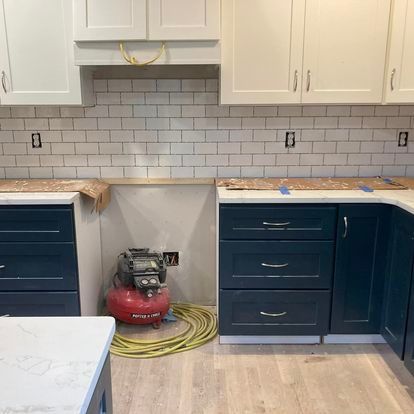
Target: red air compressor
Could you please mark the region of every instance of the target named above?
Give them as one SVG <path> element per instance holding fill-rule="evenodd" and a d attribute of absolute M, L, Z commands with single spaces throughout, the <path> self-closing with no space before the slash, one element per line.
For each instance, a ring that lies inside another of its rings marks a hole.
<path fill-rule="evenodd" d="M 107 295 L 107 306 L 110 313 L 117 319 L 124 322 L 132 324 L 153 324 L 154 327 L 159 327 L 162 319 L 167 313 L 170 307 L 170 302 L 169 291 L 165 284 L 166 278 L 166 265 L 162 253 L 143 249 L 129 248 L 118 256 L 118 269 L 117 273 L 114 277 L 114 285 L 109 291 Z"/>

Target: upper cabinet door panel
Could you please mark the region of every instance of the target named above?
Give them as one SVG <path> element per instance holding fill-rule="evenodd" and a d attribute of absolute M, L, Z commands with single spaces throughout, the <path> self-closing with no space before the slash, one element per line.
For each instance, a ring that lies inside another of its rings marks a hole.
<path fill-rule="evenodd" d="M 74 38 L 75 41 L 106 41 L 139 40 L 146 39 L 147 35 L 146 18 L 146 0 L 75 0 L 74 25 L 75 29 Z"/>
<path fill-rule="evenodd" d="M 253 3 L 249 0 L 222 0 L 222 54 L 221 77 L 221 104 L 255 104 L 296 103 L 300 102 L 304 20 L 305 0 L 257 0 Z"/>
<path fill-rule="evenodd" d="M 72 18 L 72 0 L 39 0 L 35 1 L 19 0 L 0 0 L 0 74 L 2 75 L 1 104 L 7 105 L 28 104 L 81 104 L 81 95 L 79 67 L 74 66 Z"/>
<path fill-rule="evenodd" d="M 307 103 L 378 103 L 382 101 L 382 96 L 390 6 L 390 0 L 306 0 L 306 13 L 302 102 Z"/>
<path fill-rule="evenodd" d="M 150 0 L 148 4 L 149 10 L 149 40 L 212 40 L 220 38 L 220 0 Z"/>
<path fill-rule="evenodd" d="M 414 0 L 395 0 L 392 21 L 389 55 L 389 62 L 386 80 L 386 101 L 389 103 L 410 103 L 414 102 Z"/>

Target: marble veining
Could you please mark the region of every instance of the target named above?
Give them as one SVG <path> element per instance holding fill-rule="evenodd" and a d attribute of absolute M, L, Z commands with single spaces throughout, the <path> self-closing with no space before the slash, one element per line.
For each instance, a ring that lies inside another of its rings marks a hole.
<path fill-rule="evenodd" d="M 77 317 L 59 318 L 0 318 L 0 414 L 19 413 L 41 414 L 46 413 L 85 413 L 88 407 L 108 352 L 115 329 L 114 319 L 110 317 Z"/>

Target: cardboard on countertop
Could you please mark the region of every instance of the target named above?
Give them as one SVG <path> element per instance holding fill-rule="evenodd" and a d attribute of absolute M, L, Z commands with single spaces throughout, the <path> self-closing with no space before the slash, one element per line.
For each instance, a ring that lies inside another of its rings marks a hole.
<path fill-rule="evenodd" d="M 220 187 L 224 187 L 230 190 L 277 190 L 282 186 L 286 187 L 290 190 L 353 190 L 360 189 L 363 185 L 373 190 L 403 190 L 409 188 L 414 188 L 414 179 L 404 177 L 390 178 L 385 179 L 381 177 L 371 178 L 328 178 L 261 178 L 245 179 L 241 178 L 221 179 L 216 179 L 216 186 Z"/>
<path fill-rule="evenodd" d="M 109 203 L 111 198 L 110 185 L 102 181 L 95 179 L 38 179 L 28 180 L 21 179 L 17 180 L 0 180 L 0 192 L 79 192 L 93 199 L 95 204 L 95 210 L 98 212 L 104 210 Z"/>

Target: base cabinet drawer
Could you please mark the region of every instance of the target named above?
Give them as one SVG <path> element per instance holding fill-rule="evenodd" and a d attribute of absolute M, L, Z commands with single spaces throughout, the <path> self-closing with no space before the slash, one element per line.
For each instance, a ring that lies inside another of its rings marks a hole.
<path fill-rule="evenodd" d="M 21 316 L 80 316 L 79 298 L 77 292 L 8 292 L 6 293 L 0 292 L 0 315 Z"/>
<path fill-rule="evenodd" d="M 0 243 L 0 291 L 16 291 L 20 290 L 35 291 L 49 291 L 78 290 L 78 285 L 76 251 L 74 244 L 70 243 Z"/>
<path fill-rule="evenodd" d="M 336 221 L 336 207 L 313 207 L 292 205 L 286 206 L 258 205 L 252 206 L 222 205 L 220 208 L 220 239 L 258 239 L 267 240 L 271 239 L 310 240 L 315 240 L 334 239 L 335 235 Z"/>
<path fill-rule="evenodd" d="M 219 335 L 324 335 L 328 333 L 330 313 L 330 291 L 296 291 L 262 290 L 220 290 Z"/>
<path fill-rule="evenodd" d="M 11 207 L 0 207 L 0 241 L 11 242 L 74 242 L 74 231 L 73 212 L 71 206 L 58 206 L 51 208 L 42 208 L 19 206 Z"/>
<path fill-rule="evenodd" d="M 220 289 L 330 289 L 332 284 L 334 249 L 334 243 L 330 241 L 220 241 Z"/>

